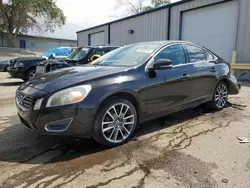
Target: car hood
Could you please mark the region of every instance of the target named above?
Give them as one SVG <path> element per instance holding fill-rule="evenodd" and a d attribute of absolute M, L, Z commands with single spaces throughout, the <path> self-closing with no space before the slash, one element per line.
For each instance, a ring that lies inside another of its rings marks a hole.
<path fill-rule="evenodd" d="M 29 81 L 22 85 L 20 89 L 22 89 L 25 87 L 32 87 L 41 90 L 49 92 L 54 92 L 65 88 L 83 83 L 87 83 L 93 79 L 97 79 L 106 76 L 123 72 L 127 70 L 129 68 L 125 67 L 121 67 L 101 66 L 94 66 L 88 65 L 90 66 L 82 66 L 66 68 L 51 72 L 44 75 L 40 77 L 35 78 Z"/>
<path fill-rule="evenodd" d="M 55 65 L 64 63 L 65 62 L 61 59 L 48 59 L 50 60 L 42 61 L 37 65 L 41 66 L 54 65 Z"/>
<path fill-rule="evenodd" d="M 34 57 L 30 56 L 32 57 L 21 57 L 14 59 L 17 61 L 25 62 L 26 61 L 36 61 L 34 60 L 41 61 L 46 59 L 42 57 Z"/>

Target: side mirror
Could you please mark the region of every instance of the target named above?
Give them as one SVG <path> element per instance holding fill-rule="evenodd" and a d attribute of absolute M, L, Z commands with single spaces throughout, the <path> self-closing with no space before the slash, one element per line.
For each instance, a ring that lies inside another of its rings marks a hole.
<path fill-rule="evenodd" d="M 159 70 L 172 68 L 173 65 L 171 60 L 167 59 L 158 59 L 158 60 L 154 62 L 153 69 L 155 70 Z"/>

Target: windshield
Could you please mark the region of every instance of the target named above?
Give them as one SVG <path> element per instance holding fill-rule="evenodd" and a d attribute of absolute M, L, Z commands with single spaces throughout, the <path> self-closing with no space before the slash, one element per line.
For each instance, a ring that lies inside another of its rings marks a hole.
<path fill-rule="evenodd" d="M 119 48 L 108 53 L 92 62 L 93 65 L 112 66 L 133 66 L 138 65 L 144 62 L 159 46 L 159 44 L 145 43 L 136 43 L 138 44 L 127 45 L 123 47 Z"/>
<path fill-rule="evenodd" d="M 72 60 L 78 61 L 79 60 L 83 58 L 87 55 L 90 50 L 90 48 L 79 48 L 77 49 L 73 52 L 71 53 L 67 59 Z"/>
<path fill-rule="evenodd" d="M 41 57 L 43 56 L 48 57 L 52 55 L 53 53 L 57 56 L 65 56 L 65 57 L 69 56 L 70 52 L 71 52 L 69 48 L 52 48 L 54 49 L 50 49 L 42 54 Z"/>

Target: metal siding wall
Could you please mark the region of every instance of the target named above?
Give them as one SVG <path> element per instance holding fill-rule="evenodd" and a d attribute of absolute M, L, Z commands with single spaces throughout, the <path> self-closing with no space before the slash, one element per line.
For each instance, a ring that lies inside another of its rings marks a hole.
<path fill-rule="evenodd" d="M 93 45 L 103 45 L 105 42 L 105 32 L 97 32 L 99 33 L 90 34 L 90 44 Z"/>
<path fill-rule="evenodd" d="M 236 63 L 250 63 L 250 55 L 249 51 L 250 47 L 250 26 L 249 22 L 250 18 L 250 1 L 248 0 L 240 0 L 239 15 L 238 31 L 237 38 L 236 50 L 237 52 L 237 58 Z M 250 71 L 245 75 L 243 76 L 241 80 L 250 80 Z M 236 76 L 238 76 L 245 71 L 238 70 L 234 73 L 236 73 Z"/>
<path fill-rule="evenodd" d="M 250 1 L 248 0 L 240 0 L 240 4 L 239 19 L 238 28 L 237 43 L 236 47 L 237 51 L 237 63 L 250 63 L 250 55 L 249 51 L 250 47 L 250 23 L 249 25 L 250 17 Z"/>
<path fill-rule="evenodd" d="M 85 33 L 87 32 L 79 32 L 81 33 L 77 33 L 78 46 L 87 46 L 88 44 L 88 34 Z"/>
<path fill-rule="evenodd" d="M 93 29 L 77 33 L 78 37 L 78 46 L 88 46 L 88 38 L 89 34 L 91 34 L 99 32 L 104 31 L 105 39 L 104 37 L 105 44 L 108 44 L 108 23 L 107 25 Z"/>
<path fill-rule="evenodd" d="M 110 26 L 110 30 L 111 44 L 117 44 L 115 45 L 124 44 L 129 44 L 137 42 L 146 41 L 161 40 L 165 40 L 167 39 L 167 35 L 168 13 L 168 9 L 163 9 L 158 11 L 129 19 L 114 23 L 113 22 Z M 128 30 L 134 30 L 134 34 L 128 34 Z"/>
<path fill-rule="evenodd" d="M 190 9 L 197 8 L 203 6 L 204 6 L 215 3 L 222 2 L 225 0 L 195 0 L 193 1 L 192 1 L 175 6 L 174 5 L 171 9 L 171 18 L 170 35 L 170 39 L 173 40 L 178 40 L 179 38 L 179 34 L 180 27 L 179 29 L 180 23 L 180 17 L 181 11 L 185 11 Z"/>
<path fill-rule="evenodd" d="M 40 50 L 45 51 L 52 48 L 56 48 L 62 46 L 70 46 L 68 45 L 77 46 L 76 41 L 70 41 L 58 39 L 57 41 L 57 39 L 39 38 L 32 37 L 28 36 L 17 36 L 16 41 L 15 39 L 15 44 L 16 48 L 19 48 L 20 46 L 20 42 L 18 42 L 22 39 L 26 41 L 26 49 Z"/>

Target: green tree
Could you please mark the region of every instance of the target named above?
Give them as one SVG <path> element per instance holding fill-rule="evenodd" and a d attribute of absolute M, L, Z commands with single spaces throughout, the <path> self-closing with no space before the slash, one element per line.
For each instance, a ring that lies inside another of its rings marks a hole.
<path fill-rule="evenodd" d="M 172 2 L 169 0 L 152 0 L 151 2 L 154 8 L 155 8 L 166 5 Z"/>
<path fill-rule="evenodd" d="M 8 43 L 10 47 L 14 47 L 14 41 L 18 33 L 27 33 L 29 29 L 40 29 L 38 30 L 43 31 L 54 32 L 55 27 L 60 27 L 63 25 L 65 25 L 66 19 L 62 10 L 57 7 L 55 0 L 4 0 L 6 1 L 0 0 L 0 32 L 5 33 L 7 37 Z"/>
<path fill-rule="evenodd" d="M 143 3 L 144 5 L 144 0 L 135 0 L 137 1 L 130 0 L 126 0 L 127 5 L 128 3 L 129 9 L 129 14 L 137 14 L 144 11 L 144 7 Z"/>

